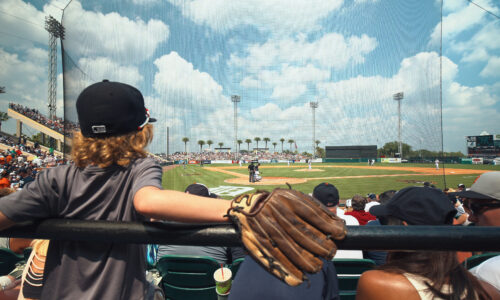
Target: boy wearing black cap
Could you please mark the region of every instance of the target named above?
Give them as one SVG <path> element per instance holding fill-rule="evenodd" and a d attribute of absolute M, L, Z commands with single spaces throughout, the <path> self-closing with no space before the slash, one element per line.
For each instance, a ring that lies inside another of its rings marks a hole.
<path fill-rule="evenodd" d="M 18 222 L 48 218 L 60 218 L 89 220 L 146 221 L 152 218 L 191 222 L 214 222 L 227 221 L 224 217 L 230 202 L 217 199 L 208 199 L 176 191 L 162 190 L 161 182 L 162 172 L 160 166 L 147 156 L 145 148 L 153 138 L 153 127 L 149 123 L 154 121 L 145 107 L 143 96 L 136 88 L 122 83 L 105 81 L 91 85 L 79 94 L 76 105 L 81 132 L 74 132 L 72 155 L 74 164 L 47 169 L 21 191 L 0 199 L 0 230 Z M 145 280 L 146 263 L 145 246 L 136 244 L 97 243 L 78 241 L 54 241 L 50 243 L 46 259 L 42 297 L 46 299 L 152 299 L 156 289 Z"/>

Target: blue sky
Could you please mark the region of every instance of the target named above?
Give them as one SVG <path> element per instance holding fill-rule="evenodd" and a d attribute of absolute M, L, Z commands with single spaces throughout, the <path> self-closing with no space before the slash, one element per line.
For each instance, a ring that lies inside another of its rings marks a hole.
<path fill-rule="evenodd" d="M 253 1 L 209 0 L 135 0 L 116 1 L 71 1 L 65 10 L 62 21 L 66 29 L 65 51 L 67 55 L 85 75 L 67 67 L 65 81 L 67 118 L 74 118 L 73 100 L 84 86 L 104 78 L 138 86 L 145 96 L 147 105 L 160 121 L 155 125 L 156 137 L 151 147 L 152 152 L 166 152 L 166 126 L 170 128 L 170 152 L 183 150 L 182 137 L 190 137 L 189 150 L 197 151 L 197 140 L 210 140 L 232 147 L 234 138 L 232 94 L 242 96 L 238 108 L 238 138 L 268 137 L 280 146 L 279 138 L 295 139 L 299 151 L 311 151 L 313 126 L 309 101 L 317 101 L 315 136 L 324 145 L 383 144 L 397 139 L 397 104 L 391 99 L 394 93 L 402 91 L 406 94 L 402 104 L 403 141 L 417 148 L 439 149 L 440 145 L 439 77 L 440 23 L 440 1 L 363 0 Z M 444 151 L 465 151 L 465 135 L 479 135 L 483 131 L 500 134 L 499 110 L 500 106 L 500 38 L 500 20 L 465 0 L 445 1 L 443 5 L 442 83 Z M 59 19 L 68 1 L 40 1 L 0 0 L 0 86 L 6 86 L 7 94 L 0 94 L 0 110 L 6 110 L 9 100 L 47 111 L 47 33 L 43 28 L 44 16 L 50 14 Z M 500 5 L 490 0 L 476 0 L 477 4 L 499 16 Z M 62 75 L 59 73 L 58 114 L 63 114 Z"/>

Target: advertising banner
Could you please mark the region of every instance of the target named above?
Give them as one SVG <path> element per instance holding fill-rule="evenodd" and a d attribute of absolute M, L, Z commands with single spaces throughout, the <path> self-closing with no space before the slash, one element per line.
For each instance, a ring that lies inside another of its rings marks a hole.
<path fill-rule="evenodd" d="M 231 160 L 212 160 L 211 163 L 214 164 L 230 164 L 234 162 Z M 205 165 L 205 160 L 204 163 Z"/>
<path fill-rule="evenodd" d="M 483 164 L 483 158 L 472 158 L 472 164 Z"/>
<path fill-rule="evenodd" d="M 211 160 L 202 160 L 201 163 L 204 164 L 211 164 Z"/>
<path fill-rule="evenodd" d="M 381 163 L 401 163 L 401 158 L 381 158 Z"/>
<path fill-rule="evenodd" d="M 190 160 L 189 159 L 188 164 L 199 164 L 199 162 L 195 160 Z"/>

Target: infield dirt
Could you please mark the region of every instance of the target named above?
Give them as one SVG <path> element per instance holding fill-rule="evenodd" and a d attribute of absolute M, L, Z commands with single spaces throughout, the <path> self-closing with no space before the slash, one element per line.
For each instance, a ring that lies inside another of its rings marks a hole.
<path fill-rule="evenodd" d="M 207 170 L 224 173 L 234 176 L 236 178 L 225 179 L 226 183 L 246 185 L 280 185 L 288 183 L 293 184 L 304 183 L 313 180 L 325 180 L 347 178 L 359 178 L 382 177 L 416 176 L 427 175 L 443 175 L 443 170 L 441 169 L 418 167 L 402 167 L 380 166 L 327 166 L 316 167 L 313 169 L 304 168 L 304 166 L 261 166 L 260 169 L 279 168 L 296 168 L 298 169 L 293 171 L 308 172 L 318 172 L 323 171 L 324 168 L 346 168 L 369 169 L 408 171 L 413 173 L 401 174 L 390 174 L 368 175 L 345 176 L 323 177 L 320 176 L 312 178 L 275 177 L 263 177 L 262 180 L 251 184 L 247 175 L 232 171 L 230 170 L 242 169 L 246 169 L 246 167 L 233 166 L 221 167 L 206 167 Z M 462 169 L 446 168 L 444 172 L 447 175 L 478 174 L 478 175 L 489 171 L 491 170 Z"/>

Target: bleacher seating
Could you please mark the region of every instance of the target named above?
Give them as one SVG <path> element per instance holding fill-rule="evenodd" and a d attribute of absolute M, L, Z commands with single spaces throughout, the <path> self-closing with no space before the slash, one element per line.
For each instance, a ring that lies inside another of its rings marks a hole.
<path fill-rule="evenodd" d="M 495 256 L 500 255 L 500 253 L 498 252 L 490 252 L 492 253 L 487 253 L 475 255 L 468 258 L 463 262 L 463 266 L 467 269 L 471 269 L 471 268 L 475 267 L 480 264 L 486 260 Z"/>
<path fill-rule="evenodd" d="M 214 272 L 220 267 L 219 263 L 214 259 L 209 257 L 182 256 L 172 255 L 167 255 L 160 258 L 156 266 L 162 278 L 160 285 L 161 285 L 166 295 L 166 299 L 176 300 L 179 299 L 185 300 L 206 299 L 217 299 L 215 288 L 215 283 L 213 277 Z"/>
<path fill-rule="evenodd" d="M 363 272 L 369 270 L 373 269 L 375 266 L 375 262 L 370 259 L 332 259 L 335 266 L 338 276 L 340 295 L 341 300 L 348 299 L 355 299 L 356 295 L 357 284 L 360 277 Z"/>

